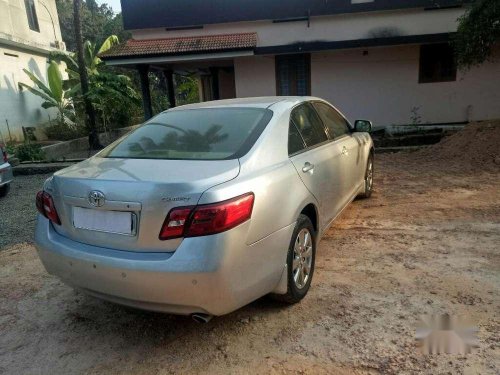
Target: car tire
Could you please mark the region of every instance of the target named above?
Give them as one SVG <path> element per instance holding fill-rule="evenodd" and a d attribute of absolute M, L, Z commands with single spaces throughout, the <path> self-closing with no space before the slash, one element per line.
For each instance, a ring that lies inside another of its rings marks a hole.
<path fill-rule="evenodd" d="M 370 155 L 368 159 L 366 168 L 365 173 L 364 184 L 364 188 L 363 192 L 359 195 L 359 197 L 365 199 L 370 198 L 371 195 L 373 191 L 373 187 L 374 167 L 374 158 L 372 153 L 370 153 Z"/>
<path fill-rule="evenodd" d="M 288 304 L 293 304 L 298 302 L 303 299 L 309 290 L 313 275 L 315 266 L 316 240 L 316 233 L 309 217 L 301 214 L 298 219 L 292 236 L 287 255 L 287 293 L 283 295 L 272 295 L 275 299 Z"/>
<path fill-rule="evenodd" d="M 10 189 L 10 184 L 7 184 L 0 187 L 0 197 L 5 197 L 9 191 Z"/>

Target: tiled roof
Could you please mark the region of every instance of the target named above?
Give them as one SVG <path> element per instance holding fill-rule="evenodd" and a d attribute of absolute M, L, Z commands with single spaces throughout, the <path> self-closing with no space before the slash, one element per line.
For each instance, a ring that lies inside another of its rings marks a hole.
<path fill-rule="evenodd" d="M 257 33 L 240 33 L 238 34 L 212 35 L 158 39 L 153 39 L 141 40 L 131 39 L 124 43 L 113 47 L 99 56 L 104 59 L 116 57 L 139 56 L 178 55 L 196 53 L 217 52 L 221 52 L 229 50 L 239 50 L 256 48 L 257 42 Z"/>

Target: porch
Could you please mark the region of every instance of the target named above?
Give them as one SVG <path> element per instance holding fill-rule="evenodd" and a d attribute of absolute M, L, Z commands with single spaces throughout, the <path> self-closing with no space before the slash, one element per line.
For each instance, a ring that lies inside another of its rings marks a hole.
<path fill-rule="evenodd" d="M 146 40 L 131 40 L 102 54 L 101 58 L 109 65 L 123 67 L 137 70 L 140 80 L 145 121 L 153 116 L 150 87 L 149 72 L 154 71 L 164 75 L 167 85 L 167 94 L 170 107 L 176 107 L 174 74 L 184 75 L 189 74 L 195 74 L 198 78 L 198 86 L 200 101 L 204 101 L 235 98 L 236 94 L 234 63 L 235 58 L 253 55 L 257 42 L 257 35 L 253 33 L 238 34 Z"/>

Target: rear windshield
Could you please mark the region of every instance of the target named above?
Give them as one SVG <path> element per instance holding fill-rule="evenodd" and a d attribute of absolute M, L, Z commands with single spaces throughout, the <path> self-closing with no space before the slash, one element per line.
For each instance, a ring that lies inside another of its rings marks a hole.
<path fill-rule="evenodd" d="M 113 158 L 173 159 L 202 160 L 217 160 L 239 158 L 248 152 L 260 135 L 272 116 L 272 111 L 260 108 L 207 108 L 199 109 L 167 111 L 158 115 L 134 131 L 118 143 L 104 150 L 99 156 Z"/>

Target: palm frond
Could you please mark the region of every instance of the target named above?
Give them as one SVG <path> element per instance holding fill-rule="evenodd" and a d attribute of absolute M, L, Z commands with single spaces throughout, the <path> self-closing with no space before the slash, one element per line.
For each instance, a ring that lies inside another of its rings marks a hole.
<path fill-rule="evenodd" d="M 41 104 L 41 106 L 45 109 L 47 109 L 57 107 L 57 103 L 46 101 Z"/>
<path fill-rule="evenodd" d="M 26 69 L 23 69 L 23 70 L 28 76 L 38 87 L 40 89 L 48 95 L 50 95 L 52 94 L 49 87 L 43 82 L 34 74 Z M 22 87 L 24 84 L 21 83 Z"/>
<path fill-rule="evenodd" d="M 64 51 L 58 51 L 60 50 L 56 51 L 52 51 L 49 55 L 49 60 L 55 61 L 59 63 L 61 62 L 65 62 L 68 70 L 74 71 L 78 71 L 78 64 L 75 58 L 74 54 L 71 54 Z"/>
<path fill-rule="evenodd" d="M 47 74 L 50 90 L 54 98 L 59 102 L 61 102 L 63 98 L 63 85 L 62 76 L 58 65 L 55 61 L 51 61 L 47 70 Z"/>
<path fill-rule="evenodd" d="M 27 85 L 23 83 L 19 83 L 20 86 L 27 89 L 29 91 L 33 94 L 40 97 L 46 101 L 55 103 L 57 106 L 57 100 L 50 95 L 43 91 Z"/>
<path fill-rule="evenodd" d="M 119 44 L 119 38 L 115 35 L 111 35 L 105 40 L 99 49 L 97 53 L 97 55 L 107 51 L 114 46 Z"/>

